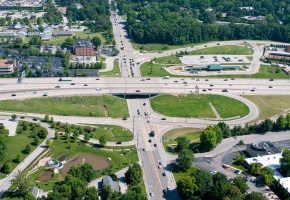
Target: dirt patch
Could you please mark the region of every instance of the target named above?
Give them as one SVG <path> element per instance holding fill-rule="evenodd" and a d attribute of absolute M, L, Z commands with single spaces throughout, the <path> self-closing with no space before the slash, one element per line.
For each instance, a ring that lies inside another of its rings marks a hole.
<path fill-rule="evenodd" d="M 51 179 L 52 177 L 53 172 L 51 171 L 47 171 L 49 170 L 45 171 L 38 177 L 38 181 L 43 182 Z"/>
<path fill-rule="evenodd" d="M 67 160 L 70 156 L 69 154 L 68 154 L 66 154 L 61 156 L 56 160 L 60 162 Z"/>
<path fill-rule="evenodd" d="M 74 157 L 66 163 L 64 164 L 63 168 L 60 169 L 59 172 L 63 177 L 65 177 L 71 166 L 79 166 L 86 162 L 92 165 L 95 170 L 97 170 L 104 169 L 109 167 L 110 163 L 104 159 L 94 155 L 88 154 L 81 154 Z"/>

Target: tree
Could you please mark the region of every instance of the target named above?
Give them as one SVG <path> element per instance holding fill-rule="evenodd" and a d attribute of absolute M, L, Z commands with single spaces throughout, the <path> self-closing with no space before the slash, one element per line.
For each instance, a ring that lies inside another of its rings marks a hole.
<path fill-rule="evenodd" d="M 49 147 L 50 147 L 52 143 L 50 139 L 48 137 L 46 141 L 46 146 Z"/>
<path fill-rule="evenodd" d="M 71 37 L 67 37 L 69 38 L 66 38 L 63 44 L 69 46 L 73 45 L 73 39 Z"/>
<path fill-rule="evenodd" d="M 268 167 L 264 167 L 263 169 L 262 167 L 261 174 L 261 179 L 265 184 L 269 186 L 273 181 L 274 179 L 274 173 L 272 169 Z"/>
<path fill-rule="evenodd" d="M 283 175 L 287 177 L 289 177 L 290 175 L 290 150 L 288 149 L 283 149 L 282 156 L 282 158 L 280 160 L 280 170 Z"/>
<path fill-rule="evenodd" d="M 178 143 L 176 148 L 175 148 L 177 152 L 180 152 L 181 150 L 188 149 L 189 145 L 189 140 L 185 137 L 177 137 L 176 139 L 177 143 Z"/>
<path fill-rule="evenodd" d="M 243 193 L 249 188 L 246 182 L 246 179 L 243 177 L 239 176 L 233 179 L 233 181 L 235 186 L 238 187 L 242 194 Z"/>
<path fill-rule="evenodd" d="M 6 174 L 9 174 L 12 170 L 13 168 L 10 162 L 6 162 L 3 166 L 1 171 Z"/>
<path fill-rule="evenodd" d="M 35 145 L 35 146 L 39 144 L 39 138 L 40 137 L 36 136 L 33 141 L 33 145 Z"/>
<path fill-rule="evenodd" d="M 84 200 L 95 200 L 96 198 L 97 196 L 98 198 L 98 190 L 94 187 L 91 187 L 87 188 L 85 195 Z"/>
<path fill-rule="evenodd" d="M 14 113 L 12 116 L 13 121 L 14 119 L 15 121 L 17 117 Z"/>
<path fill-rule="evenodd" d="M 47 113 L 44 118 L 44 121 L 47 122 L 49 121 L 49 117 Z"/>
<path fill-rule="evenodd" d="M 105 184 L 104 186 L 103 184 L 102 193 L 102 199 L 105 200 L 110 200 L 113 193 L 113 191 L 110 185 Z"/>
<path fill-rule="evenodd" d="M 101 46 L 102 43 L 100 38 L 96 36 L 95 35 L 92 39 L 92 44 L 93 42 L 94 46 L 99 47 L 97 46 Z"/>
<path fill-rule="evenodd" d="M 261 168 L 261 164 L 256 163 L 252 163 L 251 165 L 250 163 L 250 173 L 254 175 L 256 175 L 260 173 L 262 166 Z"/>
<path fill-rule="evenodd" d="M 79 170 L 80 170 L 82 175 L 83 176 L 79 177 L 87 182 L 93 181 L 91 180 L 95 177 L 96 173 L 93 167 L 93 166 L 88 163 L 84 163 L 84 164 L 80 166 Z"/>
<path fill-rule="evenodd" d="M 213 183 L 212 176 L 208 171 L 200 169 L 198 169 L 193 173 L 193 177 L 194 177 L 196 181 L 196 185 L 198 186 L 198 192 L 200 196 L 203 196 L 206 192 L 210 191 L 211 186 L 212 188 Z"/>
<path fill-rule="evenodd" d="M 107 141 L 104 135 L 102 135 L 101 137 L 100 135 L 99 141 L 101 146 L 105 146 L 107 142 Z"/>
<path fill-rule="evenodd" d="M 263 195 L 262 193 L 256 192 L 251 192 L 251 193 L 245 196 L 244 200 L 266 200 L 266 199 Z"/>
<path fill-rule="evenodd" d="M 213 184 L 211 188 L 210 198 L 212 199 L 219 200 L 223 200 L 227 195 L 228 188 L 229 188 L 231 184 L 227 181 L 227 177 L 223 174 L 219 173 L 212 175 L 213 179 Z"/>
<path fill-rule="evenodd" d="M 180 151 L 178 155 L 178 158 L 175 160 L 178 162 L 178 166 L 185 169 L 189 169 L 192 165 L 192 163 L 194 159 L 194 155 L 192 151 L 188 149 L 183 149 L 185 150 Z"/>
<path fill-rule="evenodd" d="M 136 185 L 141 182 L 142 177 L 142 173 L 141 166 L 137 163 L 134 164 L 128 168 L 127 172 L 125 174 L 126 183 L 132 185 Z"/>
<path fill-rule="evenodd" d="M 286 122 L 287 124 L 286 123 L 286 128 L 290 129 L 290 114 L 289 112 L 286 116 Z"/>
<path fill-rule="evenodd" d="M 217 125 L 219 126 L 222 132 L 223 136 L 223 138 L 227 138 L 231 136 L 231 134 L 230 127 L 224 122 L 219 122 Z"/>
<path fill-rule="evenodd" d="M 43 128 L 40 130 L 39 130 L 38 134 L 37 134 L 40 139 L 45 139 L 47 137 L 48 133 L 47 129 Z"/>
<path fill-rule="evenodd" d="M 36 200 L 36 199 L 31 192 L 26 192 L 25 197 L 24 195 L 24 200 Z"/>
<path fill-rule="evenodd" d="M 87 143 L 90 139 L 90 134 L 86 133 L 84 135 L 84 139 Z"/>
<path fill-rule="evenodd" d="M 216 145 L 216 133 L 212 130 L 205 130 L 205 132 L 204 130 L 200 136 L 200 144 L 205 151 L 209 151 L 213 149 Z"/>
<path fill-rule="evenodd" d="M 238 187 L 237 187 L 234 185 L 230 185 L 227 191 L 227 197 L 231 200 L 239 200 L 243 199 L 243 196 L 241 192 Z"/>
<path fill-rule="evenodd" d="M 24 150 L 25 155 L 26 154 L 29 154 L 31 151 L 31 146 L 28 144 Z"/>
<path fill-rule="evenodd" d="M 182 199 L 187 200 L 192 200 L 192 199 L 194 196 L 194 194 L 198 189 L 197 185 L 195 183 L 195 178 L 193 177 L 188 176 L 181 179 L 177 182 L 177 187 L 180 194 L 182 198 Z"/>
<path fill-rule="evenodd" d="M 147 199 L 147 195 L 146 194 L 142 188 L 142 187 L 138 185 L 136 186 L 130 186 L 126 192 L 121 199 L 124 200 L 145 200 Z"/>
<path fill-rule="evenodd" d="M 11 181 L 11 183 L 17 187 L 18 187 L 18 190 L 20 194 L 23 194 L 28 191 L 28 190 L 31 186 L 31 182 L 27 174 L 27 172 L 19 170 L 18 171 L 17 173 Z"/>
<path fill-rule="evenodd" d="M 15 43 L 19 45 L 21 45 L 23 42 L 24 41 L 20 38 L 18 36 L 15 40 Z"/>
<path fill-rule="evenodd" d="M 273 121 L 270 119 L 265 119 L 261 124 L 262 131 L 266 132 L 274 130 L 273 129 Z"/>
<path fill-rule="evenodd" d="M 53 138 L 58 139 L 59 137 L 59 132 L 57 131 L 55 131 L 55 137 Z"/>
<path fill-rule="evenodd" d="M 245 163 L 245 157 L 241 154 L 237 154 L 234 162 L 236 163 L 234 164 L 241 165 Z"/>
<path fill-rule="evenodd" d="M 42 26 L 43 21 L 41 17 L 38 17 L 37 20 L 37 24 L 40 26 Z"/>
<path fill-rule="evenodd" d="M 286 118 L 282 115 L 280 115 L 277 119 L 275 124 L 275 128 L 278 130 L 282 130 L 286 128 L 287 126 L 287 122 Z"/>

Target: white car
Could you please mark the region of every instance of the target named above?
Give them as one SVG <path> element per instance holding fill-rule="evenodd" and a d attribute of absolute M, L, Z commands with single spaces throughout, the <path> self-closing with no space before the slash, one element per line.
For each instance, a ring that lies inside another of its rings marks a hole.
<path fill-rule="evenodd" d="M 100 88 L 96 88 L 97 91 L 103 90 Z"/>
<path fill-rule="evenodd" d="M 154 196 L 155 195 L 151 192 L 150 191 L 150 196 Z"/>

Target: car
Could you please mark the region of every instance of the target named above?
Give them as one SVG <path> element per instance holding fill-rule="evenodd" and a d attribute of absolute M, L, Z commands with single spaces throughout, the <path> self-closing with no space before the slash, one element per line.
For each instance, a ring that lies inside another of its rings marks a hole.
<path fill-rule="evenodd" d="M 143 151 L 146 152 L 146 150 L 147 149 L 143 148 Z"/>
<path fill-rule="evenodd" d="M 136 92 L 140 92 L 140 90 L 136 90 Z"/>
<path fill-rule="evenodd" d="M 148 121 L 147 119 L 147 123 L 150 123 L 149 119 Z"/>
<path fill-rule="evenodd" d="M 150 139 L 147 141 L 150 143 L 153 141 Z"/>
<path fill-rule="evenodd" d="M 180 79 L 183 80 L 185 79 Z"/>
<path fill-rule="evenodd" d="M 122 118 L 122 120 L 127 120 L 127 118 Z"/>
<path fill-rule="evenodd" d="M 174 83 L 178 83 L 178 81 L 174 81 Z"/>
<path fill-rule="evenodd" d="M 200 59 L 204 59 L 204 56 L 200 56 Z"/>
<path fill-rule="evenodd" d="M 20 116 L 21 119 L 25 119 L 25 116 Z"/>
<path fill-rule="evenodd" d="M 33 118 L 33 121 L 37 121 L 37 118 Z"/>
<path fill-rule="evenodd" d="M 163 193 L 167 193 L 167 190 L 165 189 L 164 188 Z"/>
<path fill-rule="evenodd" d="M 274 81 L 274 79 L 269 79 L 269 81 Z"/>
<path fill-rule="evenodd" d="M 215 85 L 211 84 L 210 83 L 210 87 L 213 87 Z"/>
<path fill-rule="evenodd" d="M 171 190 L 170 189 L 170 187 L 167 187 L 167 191 Z"/>
<path fill-rule="evenodd" d="M 183 84 L 187 84 L 187 82 L 183 82 Z"/>
<path fill-rule="evenodd" d="M 250 90 L 253 92 L 256 90 L 252 89 Z"/>
<path fill-rule="evenodd" d="M 16 96 L 16 94 L 12 94 L 11 96 Z"/>
<path fill-rule="evenodd" d="M 201 81 L 198 79 L 196 79 L 196 81 Z"/>
<path fill-rule="evenodd" d="M 231 80 L 235 80 L 235 78 L 231 78 Z"/>
<path fill-rule="evenodd" d="M 60 86 L 58 85 L 56 86 L 54 87 L 56 88 L 60 88 Z"/>
<path fill-rule="evenodd" d="M 157 147 L 157 144 L 155 142 L 154 147 Z"/>
<path fill-rule="evenodd" d="M 152 80 L 150 78 L 146 78 L 146 80 Z"/>
<path fill-rule="evenodd" d="M 271 86 L 267 87 L 270 88 L 274 88 Z"/>
<path fill-rule="evenodd" d="M 241 171 L 240 170 L 237 170 L 233 173 L 239 174 L 237 175 L 241 174 Z"/>
<path fill-rule="evenodd" d="M 210 81 L 207 79 L 205 79 L 205 81 Z"/>
<path fill-rule="evenodd" d="M 150 196 L 154 196 L 154 195 L 151 191 L 150 194 L 149 192 Z"/>
<path fill-rule="evenodd" d="M 141 81 L 145 81 L 145 79 L 141 79 Z"/>
<path fill-rule="evenodd" d="M 37 94 L 36 90 L 35 92 L 34 90 L 33 94 Z"/>
<path fill-rule="evenodd" d="M 71 85 L 75 85 L 75 83 L 71 83 Z"/>
<path fill-rule="evenodd" d="M 121 143 L 123 142 L 120 141 L 116 142 L 116 144 L 123 144 Z"/>
<path fill-rule="evenodd" d="M 149 134 L 150 137 L 154 137 L 155 136 L 155 132 L 153 131 L 152 130 Z"/>
<path fill-rule="evenodd" d="M 228 92 L 228 90 L 227 89 L 223 89 L 222 92 Z"/>
<path fill-rule="evenodd" d="M 188 84 L 183 85 L 186 86 L 188 86 Z"/>
<path fill-rule="evenodd" d="M 162 167 L 162 165 L 158 165 L 158 169 L 161 169 Z"/>
<path fill-rule="evenodd" d="M 206 92 L 208 90 L 204 89 L 202 91 Z"/>
<path fill-rule="evenodd" d="M 228 79 L 224 79 L 224 81 L 228 81 Z"/>
<path fill-rule="evenodd" d="M 43 96 L 48 96 L 48 94 L 46 93 L 44 93 Z"/>
<path fill-rule="evenodd" d="M 232 86 L 232 84 L 229 84 L 229 86 Z"/>
<path fill-rule="evenodd" d="M 166 120 L 166 118 L 161 118 L 161 120 Z"/>
<path fill-rule="evenodd" d="M 143 106 L 146 106 L 146 103 L 143 103 Z"/>
<path fill-rule="evenodd" d="M 84 86 L 89 86 L 86 84 L 84 84 Z"/>
<path fill-rule="evenodd" d="M 207 45 L 204 45 L 204 47 L 207 47 Z"/>
<path fill-rule="evenodd" d="M 220 45 L 220 43 L 217 43 L 217 45 Z"/>
<path fill-rule="evenodd" d="M 162 165 L 161 161 L 159 161 L 159 165 Z"/>
<path fill-rule="evenodd" d="M 96 88 L 97 91 L 100 91 L 102 89 L 100 88 Z"/>

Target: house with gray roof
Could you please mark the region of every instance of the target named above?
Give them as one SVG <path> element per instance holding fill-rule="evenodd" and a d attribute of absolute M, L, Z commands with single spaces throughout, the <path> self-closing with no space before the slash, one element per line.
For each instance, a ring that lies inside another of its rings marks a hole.
<path fill-rule="evenodd" d="M 27 35 L 27 37 L 40 36 L 40 32 L 28 32 Z"/>
<path fill-rule="evenodd" d="M 51 33 L 43 33 L 41 36 L 41 40 L 44 41 L 50 41 L 51 39 Z"/>
<path fill-rule="evenodd" d="M 49 26 L 48 24 L 44 23 L 42 23 L 42 27 L 45 28 Z"/>
<path fill-rule="evenodd" d="M 51 27 L 47 27 L 43 29 L 45 30 L 42 32 L 46 33 L 50 33 L 51 35 L 52 31 L 52 28 Z"/>
<path fill-rule="evenodd" d="M 29 189 L 29 192 L 32 193 L 33 196 L 37 199 L 39 197 L 40 189 L 34 186 L 33 188 Z"/>
<path fill-rule="evenodd" d="M 0 37 L 14 37 L 15 35 L 15 33 L 13 32 L 0 32 Z"/>
<path fill-rule="evenodd" d="M 111 177 L 109 176 L 104 176 L 102 181 L 102 185 L 110 185 L 113 191 L 119 191 L 119 186 L 118 181 L 113 181 Z"/>
<path fill-rule="evenodd" d="M 52 34 L 54 36 L 72 36 L 73 34 L 73 32 L 71 31 L 53 31 Z"/>
<path fill-rule="evenodd" d="M 22 25 L 19 23 L 18 23 L 14 26 L 14 30 L 15 28 L 17 30 L 22 28 Z"/>

